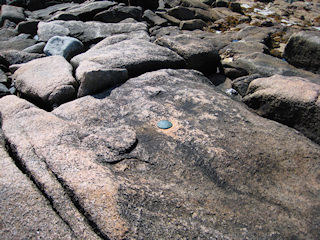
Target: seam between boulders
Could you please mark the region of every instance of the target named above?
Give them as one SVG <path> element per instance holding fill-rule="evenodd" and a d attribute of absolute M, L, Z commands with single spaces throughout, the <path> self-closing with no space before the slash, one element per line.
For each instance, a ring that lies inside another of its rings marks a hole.
<path fill-rule="evenodd" d="M 5 135 L 5 142 L 6 150 L 13 161 L 19 170 L 28 177 L 41 193 L 48 201 L 50 205 L 53 210 L 57 215 L 67 226 L 70 230 L 74 238 L 78 239 L 77 235 L 72 228 L 67 220 L 62 217 L 59 211 L 55 206 L 55 201 L 45 190 L 41 182 L 36 180 L 32 175 L 31 171 L 25 165 L 21 160 L 17 153 L 17 151 L 10 142 L 8 138 Z M 79 213 L 83 216 L 86 223 L 96 235 L 102 239 L 109 240 L 109 238 L 98 229 L 93 221 L 88 218 L 88 214 L 86 214 L 82 207 L 73 200 L 75 199 L 74 195 L 70 196 L 68 187 L 67 190 L 64 185 L 60 180 L 58 176 L 51 170 L 47 163 L 40 158 L 32 144 L 29 142 L 31 149 L 32 153 L 36 155 L 45 165 L 48 172 L 53 175 L 55 180 L 62 186 L 63 190 L 71 201 Z M 25 132 L 24 135 L 28 136 Z"/>
<path fill-rule="evenodd" d="M 54 204 L 54 200 L 49 196 L 43 188 L 42 184 L 33 177 L 32 174 L 18 156 L 17 152 L 13 146 L 5 136 L 5 142 L 6 150 L 12 160 L 19 170 L 30 179 L 30 180 L 48 201 L 50 205 L 53 210 L 58 216 L 67 226 L 74 236 L 74 232 L 73 230 L 67 221 L 60 215 L 59 211 L 55 208 Z M 34 148 L 32 146 L 32 152 L 38 157 L 39 157 L 36 153 Z"/>

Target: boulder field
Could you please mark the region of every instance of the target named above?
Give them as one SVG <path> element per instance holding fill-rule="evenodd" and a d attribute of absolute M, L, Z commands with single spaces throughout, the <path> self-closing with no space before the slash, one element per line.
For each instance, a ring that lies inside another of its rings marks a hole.
<path fill-rule="evenodd" d="M 0 239 L 275 239 L 320 239 L 320 6 L 318 1 L 185 0 L 61 1 L 1 1 L 0 27 Z"/>

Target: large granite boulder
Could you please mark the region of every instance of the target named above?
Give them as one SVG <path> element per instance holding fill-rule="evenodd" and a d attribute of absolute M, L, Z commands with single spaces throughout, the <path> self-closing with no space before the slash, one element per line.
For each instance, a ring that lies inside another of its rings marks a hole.
<path fill-rule="evenodd" d="M 296 77 L 288 77 L 276 75 L 268 78 L 259 78 L 252 81 L 243 100 L 249 106 L 257 111 L 261 116 L 269 118 L 287 125 L 300 131 L 311 139 L 320 144 L 320 85 L 312 83 L 302 78 Z"/>
<path fill-rule="evenodd" d="M 114 85 L 122 83 L 130 77 L 137 76 L 143 73 L 164 68 L 182 68 L 186 67 L 184 59 L 174 52 L 167 48 L 159 46 L 142 39 L 135 38 L 121 41 L 114 43 L 111 41 L 115 38 L 110 37 L 102 41 L 84 53 L 78 55 L 71 59 L 71 63 L 76 69 L 76 75 L 77 79 L 80 83 L 80 91 L 78 96 L 84 96 L 83 92 L 88 94 L 103 90 Z M 106 82 L 99 85 L 105 87 L 100 90 L 97 86 L 94 92 L 92 87 L 86 90 L 83 87 L 93 85 L 93 81 L 97 81 Z M 109 72 L 103 77 L 105 71 Z"/>
<path fill-rule="evenodd" d="M 55 189 L 63 187 L 78 209 L 88 220 L 100 237 L 111 239 L 186 239 L 195 238 L 208 239 L 212 238 L 225 239 L 316 239 L 319 235 L 319 163 L 320 147 L 291 128 L 258 116 L 214 88 L 209 81 L 198 72 L 191 70 L 158 70 L 129 80 L 119 87 L 98 95 L 84 97 L 62 105 L 51 112 L 46 112 L 25 101 L 14 96 L 7 96 L 0 99 L 0 110 L 2 114 L 2 128 L 16 160 L 30 172 L 34 180 L 62 211 L 64 206 L 59 200 L 61 193 Z M 158 121 L 168 119 L 174 125 L 166 130 L 157 127 Z M 43 182 L 48 173 L 53 174 L 56 185 Z"/>
<path fill-rule="evenodd" d="M 50 109 L 75 98 L 78 85 L 72 74 L 73 70 L 71 66 L 64 57 L 57 55 L 56 56 L 52 56 L 34 60 L 22 65 L 14 74 L 15 82 L 15 86 L 22 96 L 34 102 L 47 109 Z"/>
<path fill-rule="evenodd" d="M 299 68 L 302 68 L 316 72 L 320 74 L 320 31 L 300 31 L 300 32 L 293 34 L 290 38 L 287 44 L 283 55 L 289 63 Z"/>
<path fill-rule="evenodd" d="M 174 51 L 185 59 L 187 64 L 189 68 L 198 70 L 206 74 L 211 74 L 217 72 L 217 68 L 221 65 L 220 61 L 220 57 L 218 52 L 210 40 L 202 39 L 192 35 L 185 34 L 181 34 L 176 36 L 165 36 L 160 38 L 155 41 L 156 44 L 166 47 Z"/>
<path fill-rule="evenodd" d="M 237 59 L 232 62 L 226 63 L 230 66 L 237 67 L 244 69 L 251 74 L 257 73 L 264 77 L 269 77 L 277 74 L 285 76 L 296 76 L 308 79 L 316 83 L 320 83 L 320 76 L 304 70 L 296 68 L 285 61 L 281 59 L 262 53 L 257 52 L 251 54 L 245 55 Z"/>
<path fill-rule="evenodd" d="M 148 36 L 147 31 L 147 27 L 145 23 L 106 23 L 96 22 L 66 21 L 56 20 L 58 21 L 46 22 L 40 22 L 38 25 L 38 33 L 40 41 L 48 41 L 51 37 L 56 36 L 68 36 L 76 38 L 83 43 L 88 43 L 97 42 L 107 37 L 119 34 L 125 34 L 136 33 L 142 36 Z"/>

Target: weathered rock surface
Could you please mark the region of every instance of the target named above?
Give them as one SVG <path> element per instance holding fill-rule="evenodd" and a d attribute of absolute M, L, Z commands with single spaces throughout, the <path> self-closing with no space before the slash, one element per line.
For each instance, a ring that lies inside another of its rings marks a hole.
<path fill-rule="evenodd" d="M 0 52 L 0 58 L 6 59 L 5 60 L 8 65 L 7 67 L 10 65 L 17 64 L 26 63 L 35 59 L 41 58 L 46 56 L 43 54 L 31 53 L 23 51 L 13 50 L 7 50 L 9 51 L 4 51 Z"/>
<path fill-rule="evenodd" d="M 2 5 L 1 7 L 0 22 L 0 26 L 2 26 L 5 20 L 9 20 L 15 23 L 18 23 L 24 20 L 25 20 L 25 18 L 24 9 L 20 7 L 6 5 Z"/>
<path fill-rule="evenodd" d="M 2 83 L 0 81 L 0 97 L 2 97 L 10 94 L 10 92 L 8 88 Z"/>
<path fill-rule="evenodd" d="M 182 68 L 186 67 L 184 59 L 174 52 L 167 48 L 163 47 L 157 45 L 141 39 L 131 39 L 112 44 L 109 43 L 109 39 L 107 38 L 83 54 L 78 55 L 71 59 L 72 65 L 79 68 L 82 68 L 81 64 L 88 61 L 109 69 L 118 68 L 122 68 L 127 69 L 130 77 L 135 76 L 150 71 L 166 68 Z"/>
<path fill-rule="evenodd" d="M 269 118 L 287 125 L 300 131 L 311 139 L 320 144 L 320 85 L 312 83 L 301 78 L 295 77 L 287 77 L 276 75 L 269 78 L 260 78 L 253 80 L 250 84 L 246 95 L 243 100 L 247 104 L 258 112 L 262 116 Z"/>
<path fill-rule="evenodd" d="M 67 9 L 75 7 L 79 5 L 80 4 L 74 3 L 60 3 L 62 4 L 53 5 L 46 8 L 30 12 L 28 12 L 28 15 L 30 19 L 47 20 L 51 18 L 55 14 L 60 14 L 62 10 L 63 11 L 67 10 Z"/>
<path fill-rule="evenodd" d="M 48 56 L 54 55 L 58 55 L 62 56 L 69 61 L 71 58 L 85 51 L 84 45 L 78 39 L 70 37 L 65 36 L 63 37 L 59 36 L 55 36 L 55 37 L 50 38 L 48 42 L 44 48 L 44 53 Z"/>
<path fill-rule="evenodd" d="M 319 233 L 319 161 L 320 147 L 288 127 L 257 116 L 215 89 L 200 73 L 190 70 L 160 70 L 131 79 L 116 89 L 96 96 L 87 96 L 60 106 L 50 113 L 40 109 L 23 100 L 13 96 L 0 99 L 4 134 L 21 162 L 34 172 L 38 164 L 45 163 L 49 169 L 38 170 L 38 177 L 51 171 L 77 202 L 77 206 L 94 225 L 100 234 L 111 239 L 151 239 L 216 238 L 225 239 L 256 238 L 260 239 L 283 238 L 316 239 Z M 173 127 L 167 130 L 156 128 L 157 121 L 167 119 L 173 123 Z M 54 195 L 54 189 L 49 185 L 46 189 Z M 37 177 L 40 184 L 42 179 Z"/>
<path fill-rule="evenodd" d="M 302 68 L 316 72 L 320 74 L 320 31 L 302 31 L 292 35 L 287 44 L 283 55 L 289 63 L 297 67 Z"/>
<path fill-rule="evenodd" d="M 5 41 L 1 41 L 0 44 L 0 51 L 12 50 L 16 50 L 20 51 L 35 44 L 37 41 L 33 39 L 30 39 L 28 35 L 22 34 Z"/>
<path fill-rule="evenodd" d="M 55 107 L 76 97 L 76 92 L 78 83 L 77 82 L 72 75 L 73 70 L 71 65 L 61 56 L 57 55 L 34 60 L 22 65 L 14 74 L 16 88 L 23 96 L 40 105 L 46 108 L 50 108 Z"/>
<path fill-rule="evenodd" d="M 73 7 L 68 9 L 66 12 L 75 16 L 78 17 L 79 20 L 84 21 L 89 21 L 93 20 L 94 16 L 99 13 L 112 7 L 116 5 L 116 3 L 112 1 L 87 1 L 82 4 Z"/>
<path fill-rule="evenodd" d="M 232 82 L 232 86 L 243 98 L 246 95 L 249 85 L 254 79 L 261 78 L 261 75 L 259 74 L 251 74 L 253 75 L 249 75 L 237 78 Z"/>
<path fill-rule="evenodd" d="M 219 54 L 220 52 L 222 56 L 233 57 L 237 57 L 250 54 L 257 52 L 264 53 L 269 53 L 269 50 L 267 46 L 259 42 L 253 42 L 239 41 L 235 41 L 228 44 L 228 45 L 221 49 L 220 48 Z"/>
<path fill-rule="evenodd" d="M 88 61 L 83 61 L 77 69 L 76 72 L 76 78 L 80 83 L 80 85 L 77 96 L 80 97 L 91 94 L 98 93 L 104 90 L 120 84 L 124 82 L 129 78 L 127 69 L 123 68 L 109 68 L 106 66 L 95 63 Z"/>
<path fill-rule="evenodd" d="M 128 5 L 128 4 L 134 6 L 140 6 L 145 9 L 157 9 L 159 6 L 159 0 L 117 0 L 116 2 L 124 3 Z"/>
<path fill-rule="evenodd" d="M 205 74 L 209 74 L 216 73 L 217 68 L 221 66 L 219 53 L 211 42 L 204 39 L 199 38 L 195 36 L 184 34 L 174 36 L 165 36 L 160 38 L 155 41 L 156 44 L 166 47 L 174 51 L 184 58 L 189 68 L 199 70 Z"/>
<path fill-rule="evenodd" d="M 93 20 L 98 21 L 109 23 L 117 23 L 128 18 L 132 18 L 138 21 L 140 21 L 142 17 L 142 8 L 140 7 L 126 6 L 116 6 L 114 7 L 109 9 L 105 11 L 101 12 L 96 15 L 95 15 Z"/>
<path fill-rule="evenodd" d="M 97 22 L 65 21 L 54 21 L 50 22 L 40 22 L 38 25 L 38 33 L 40 41 L 48 41 L 51 37 L 56 36 L 68 36 L 76 38 L 83 43 L 97 42 L 107 37 L 112 36 L 118 34 L 127 34 L 135 32 L 136 33 L 142 35 L 146 34 L 147 30 L 146 24 L 142 23 L 103 23 Z"/>
<path fill-rule="evenodd" d="M 24 49 L 23 50 L 24 52 L 33 53 L 43 54 L 43 50 L 46 45 L 46 43 L 45 42 L 41 42 L 39 43 L 38 43 Z"/>
<path fill-rule="evenodd" d="M 161 26 L 166 26 L 168 23 L 169 22 L 165 19 L 157 15 L 157 14 L 150 10 L 145 10 L 143 16 L 142 15 L 143 19 L 144 20 L 151 26 L 156 26 L 154 25 Z"/>
<path fill-rule="evenodd" d="M 192 20 L 185 20 L 180 22 L 179 27 L 182 30 L 192 30 L 201 29 L 201 30 L 205 27 L 207 27 L 207 25 L 203 20 L 199 19 L 194 19 Z"/>
<path fill-rule="evenodd" d="M 77 1 L 70 3 L 45 0 L 0 0 L 16 11 L 2 11 L 0 34 L 0 67 L 3 71 L 3 92 L 0 88 L 0 123 L 7 141 L 6 150 L 12 158 L 10 168 L 2 167 L 6 177 L 0 179 L 0 216 L 0 235 L 5 239 L 218 239 L 319 239 L 320 148 L 319 144 L 319 75 L 314 65 L 319 61 L 316 54 L 317 32 L 320 28 L 319 8 L 317 0 L 290 3 L 278 0 L 267 3 L 250 0 L 233 1 L 193 0 L 161 0 Z M 49 39 L 55 36 L 59 38 L 74 38 L 82 42 L 87 51 L 72 58 L 72 66 L 61 56 L 44 57 L 43 50 Z M 281 59 L 283 52 L 289 52 L 290 41 L 298 35 L 302 47 L 291 52 L 312 68 Z M 18 191 L 2 186 L 3 179 L 12 186 L 19 186 Z M 33 181 L 31 182 L 14 169 L 14 164 Z M 168 125 L 163 130 L 158 123 L 169 119 Z M 199 72 L 190 69 L 197 69 L 208 75 L 208 80 Z M 7 211 L 9 205 L 20 208 Z M 285 77 L 274 74 L 305 77 Z M 239 101 L 244 100 L 253 110 Z M 0 143 L 4 142 L 0 132 Z"/>
<path fill-rule="evenodd" d="M 0 160 L 0 195 L 0 211 L 1 239 L 46 239 L 50 238 L 55 239 L 74 239 L 74 235 L 69 227 L 56 213 L 50 205 L 49 201 L 43 196 L 28 177 L 19 170 L 13 161 L 6 152 L 4 147 L 3 136 L 0 136 L 1 140 L 0 153 L 1 162 Z"/>
<path fill-rule="evenodd" d="M 264 77 L 272 76 L 276 74 L 286 76 L 296 76 L 306 78 L 316 83 L 320 84 L 320 76 L 316 74 L 296 68 L 286 62 L 282 60 L 263 53 L 255 52 L 257 53 L 250 54 L 239 58 L 232 62 L 227 64 L 235 67 L 239 67 L 245 69 L 248 73 L 252 74 L 253 73 L 257 73 Z"/>

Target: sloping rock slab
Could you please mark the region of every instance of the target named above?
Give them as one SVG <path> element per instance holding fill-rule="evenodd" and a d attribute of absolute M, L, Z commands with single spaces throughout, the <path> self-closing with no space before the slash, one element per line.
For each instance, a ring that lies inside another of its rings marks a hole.
<path fill-rule="evenodd" d="M 85 1 L 85 2 L 77 6 L 75 6 L 65 11 L 66 13 L 71 14 L 79 18 L 79 20 L 84 21 L 89 21 L 93 20 L 94 16 L 99 13 L 112 7 L 116 5 L 117 5 L 117 3 L 112 1 Z"/>
<path fill-rule="evenodd" d="M 75 3 L 63 3 L 59 4 L 56 4 L 48 7 L 44 9 L 41 9 L 30 12 L 28 12 L 28 17 L 32 19 L 44 20 L 48 20 L 49 19 L 56 13 L 58 13 L 66 10 L 70 8 L 74 8 L 79 6 L 79 4 Z"/>
<path fill-rule="evenodd" d="M 292 129 L 252 113 L 243 106 L 218 91 L 198 72 L 191 70 L 162 70 L 148 73 L 129 80 L 118 88 L 100 95 L 83 97 L 60 106 L 50 113 L 40 109 L 14 96 L 6 96 L 0 100 L 4 134 L 19 158 L 26 166 L 32 168 L 44 162 L 62 184 L 102 237 L 112 239 L 189 239 L 196 238 L 241 239 L 245 238 L 254 239 L 317 239 L 319 232 L 319 215 L 320 165 L 319 161 L 320 147 Z M 168 119 L 174 124 L 172 128 L 165 130 L 157 128 L 158 121 Z M 33 152 L 29 151 L 31 143 Z"/>
<path fill-rule="evenodd" d="M 51 239 L 73 239 L 73 233 L 66 223 L 58 216 L 50 205 L 49 202 L 36 187 L 28 177 L 19 170 L 5 150 L 1 143 L 0 150 L 0 177 L 0 223 L 1 227 L 0 229 L 1 239 L 46 239 L 50 236 Z"/>
<path fill-rule="evenodd" d="M 246 55 L 237 59 L 233 62 L 227 64 L 233 67 L 237 67 L 245 69 L 248 73 L 252 74 L 257 73 L 264 77 L 269 77 L 277 74 L 285 76 L 296 76 L 300 77 L 305 78 L 316 83 L 320 84 L 320 76 L 304 70 L 298 69 L 291 65 L 287 62 L 282 60 L 263 53 L 256 52 L 252 54 Z"/>
<path fill-rule="evenodd" d="M 305 134 L 309 138 L 320 144 L 320 85 L 312 83 L 302 78 L 296 77 L 286 77 L 284 76 L 276 75 L 269 78 L 260 78 L 253 80 L 250 84 L 246 95 L 243 100 L 247 104 L 251 107 L 257 110 L 258 113 L 263 116 L 285 124 L 291 127 L 293 127 Z"/>
<path fill-rule="evenodd" d="M 165 36 L 160 38 L 155 41 L 156 44 L 169 48 L 177 53 L 185 59 L 189 68 L 198 70 L 206 74 L 216 73 L 217 69 L 221 64 L 220 61 L 220 57 L 218 52 L 211 42 L 210 40 L 206 40 L 193 36 L 185 34 L 181 34 L 176 36 Z"/>
<path fill-rule="evenodd" d="M 93 42 L 97 42 L 105 38 L 113 35 L 127 33 L 136 32 L 142 35 L 147 35 L 147 28 L 146 24 L 142 23 L 108 23 L 92 22 L 70 21 L 66 21 L 56 20 L 58 21 L 46 22 L 40 22 L 38 25 L 38 33 L 40 41 L 48 41 L 51 37 L 56 36 L 70 36 L 78 39 L 83 43 Z"/>
<path fill-rule="evenodd" d="M 72 76 L 73 71 L 72 66 L 68 63 L 64 57 L 57 55 L 56 56 L 52 56 L 34 60 L 22 65 L 14 74 L 16 88 L 23 96 L 46 108 L 55 107 L 67 101 L 74 99 L 76 95 L 76 91 L 78 83 Z"/>

